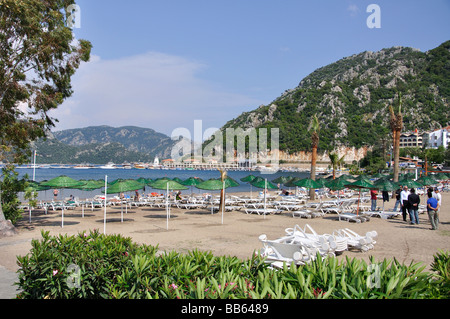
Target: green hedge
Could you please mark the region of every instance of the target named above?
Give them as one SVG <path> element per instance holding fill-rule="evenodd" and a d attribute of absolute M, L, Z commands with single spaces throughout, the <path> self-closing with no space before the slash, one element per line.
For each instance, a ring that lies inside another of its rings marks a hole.
<path fill-rule="evenodd" d="M 372 258 L 369 264 L 361 260 L 347 258 L 340 262 L 335 258 L 317 259 L 312 263 L 302 266 L 292 265 L 283 269 L 273 270 L 257 254 L 246 260 L 225 256 L 215 256 L 211 253 L 194 250 L 186 254 L 181 254 L 174 252 L 159 252 L 157 247 L 136 244 L 120 235 L 104 235 L 96 231 L 75 236 L 60 235 L 51 237 L 48 232 L 42 232 L 42 241 L 34 240 L 29 255 L 18 257 L 19 271 L 19 286 L 21 293 L 16 297 L 25 299 L 34 298 L 64 299 L 69 298 L 116 298 L 125 299 L 146 298 L 193 299 L 236 298 L 240 299 L 283 298 L 332 298 L 336 299 L 355 298 L 449 298 L 449 253 L 440 252 L 432 265 L 433 273 L 426 272 L 421 264 L 402 265 L 395 260 L 376 263 Z"/>

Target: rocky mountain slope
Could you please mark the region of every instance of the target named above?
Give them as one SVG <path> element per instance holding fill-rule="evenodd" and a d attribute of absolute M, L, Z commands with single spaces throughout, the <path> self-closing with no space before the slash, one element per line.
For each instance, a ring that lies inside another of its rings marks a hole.
<path fill-rule="evenodd" d="M 48 140 L 41 140 L 37 142 L 35 146 L 39 151 L 38 162 L 43 163 L 82 163 L 103 164 L 111 161 L 116 163 L 129 162 L 151 162 L 155 157 L 164 158 L 170 157 L 171 150 L 175 142 L 170 137 L 151 129 L 132 126 L 127 126 L 116 128 L 108 126 L 94 126 L 83 128 L 58 131 L 49 134 Z"/>
<path fill-rule="evenodd" d="M 310 150 L 311 141 L 308 126 L 311 118 L 314 114 L 318 115 L 321 125 L 319 151 L 328 151 L 339 147 L 358 148 L 365 146 L 379 145 L 384 140 L 390 139 L 389 116 L 389 106 L 393 105 L 397 110 L 399 103 L 399 93 L 401 96 L 404 126 L 404 130 L 430 130 L 450 125 L 450 40 L 435 49 L 425 52 L 406 47 L 394 47 L 375 52 L 365 52 L 344 58 L 334 63 L 318 69 L 303 79 L 296 88 L 288 90 L 268 105 L 263 105 L 253 111 L 244 113 L 224 125 L 221 130 L 225 131 L 226 127 L 247 128 L 275 127 L 280 129 L 280 148 L 286 155 Z"/>

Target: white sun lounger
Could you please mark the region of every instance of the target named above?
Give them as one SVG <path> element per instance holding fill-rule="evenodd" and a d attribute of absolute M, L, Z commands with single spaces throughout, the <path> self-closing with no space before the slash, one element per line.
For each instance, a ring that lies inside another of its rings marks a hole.
<path fill-rule="evenodd" d="M 365 236 L 362 236 L 351 230 L 347 228 L 343 229 L 335 230 L 335 235 L 347 238 L 347 243 L 350 248 L 354 248 L 365 252 L 369 250 L 374 248 L 374 244 L 376 244 L 375 240 L 378 235 L 376 231 L 367 232 Z"/>

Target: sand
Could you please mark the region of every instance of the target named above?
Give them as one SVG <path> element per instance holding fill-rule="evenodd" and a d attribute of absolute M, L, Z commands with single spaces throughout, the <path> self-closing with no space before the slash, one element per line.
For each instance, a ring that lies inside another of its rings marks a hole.
<path fill-rule="evenodd" d="M 426 213 L 419 215 L 420 225 L 412 225 L 403 221 L 401 216 L 396 218 L 387 220 L 374 217 L 368 222 L 358 224 L 345 221 L 339 221 L 336 214 L 328 214 L 323 217 L 309 219 L 294 217 L 288 212 L 275 215 L 266 215 L 247 214 L 243 211 L 224 212 L 223 221 L 221 213 L 212 214 L 207 210 L 183 210 L 172 208 L 168 231 L 166 227 L 166 209 L 145 207 L 129 209 L 121 223 L 121 207 L 108 207 L 107 212 L 106 234 L 121 234 L 126 237 L 131 237 L 134 242 L 160 246 L 159 250 L 175 250 L 182 253 L 195 249 L 211 251 L 216 255 L 236 256 L 245 260 L 263 247 L 258 238 L 261 234 L 266 234 L 269 239 L 275 239 L 285 234 L 285 229 L 298 225 L 302 227 L 308 224 L 318 233 L 332 233 L 335 229 L 348 228 L 362 235 L 369 231 L 378 231 L 378 237 L 375 248 L 367 252 L 346 251 L 337 258 L 356 257 L 369 261 L 369 256 L 374 256 L 376 261 L 395 258 L 402 263 L 423 263 L 428 270 L 434 256 L 439 250 L 450 251 L 450 193 L 442 193 L 443 206 L 440 213 L 440 224 L 438 230 L 432 230 Z M 31 224 L 28 220 L 28 212 L 16 226 L 18 232 L 16 236 L 0 238 L 0 265 L 12 271 L 18 271 L 17 256 L 29 254 L 32 239 L 41 239 L 41 230 L 48 231 L 53 235 L 62 234 L 75 235 L 85 231 L 96 229 L 103 233 L 103 209 L 85 210 L 83 219 L 81 207 L 64 213 L 64 227 L 61 227 L 61 211 L 49 211 L 47 215 L 42 211 L 33 211 Z M 384 205 L 386 210 L 393 208 L 395 201 L 391 200 Z M 421 195 L 421 201 L 425 202 L 425 197 Z M 382 206 L 382 201 L 378 199 L 378 205 Z"/>

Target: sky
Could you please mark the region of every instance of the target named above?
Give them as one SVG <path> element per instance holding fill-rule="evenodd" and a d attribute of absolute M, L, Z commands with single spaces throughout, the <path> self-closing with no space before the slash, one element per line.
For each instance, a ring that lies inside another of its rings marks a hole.
<path fill-rule="evenodd" d="M 170 136 L 175 129 L 184 128 L 194 133 L 194 121 L 199 119 L 203 129 L 218 128 L 243 113 L 271 103 L 285 91 L 296 87 L 302 79 L 315 70 L 345 57 L 365 51 L 376 51 L 394 46 L 413 47 L 425 52 L 450 39 L 450 0 L 411 1 L 347 0 L 163 0 L 78 0 L 79 11 L 73 31 L 76 38 L 89 40 L 93 45 L 90 62 L 82 64 L 72 79 L 74 94 L 49 115 L 59 120 L 53 131 L 99 125 L 118 127 L 130 125 L 150 128 Z M 378 5 L 378 10 L 367 10 L 370 4 Z"/>

